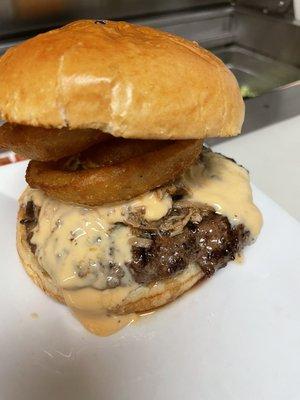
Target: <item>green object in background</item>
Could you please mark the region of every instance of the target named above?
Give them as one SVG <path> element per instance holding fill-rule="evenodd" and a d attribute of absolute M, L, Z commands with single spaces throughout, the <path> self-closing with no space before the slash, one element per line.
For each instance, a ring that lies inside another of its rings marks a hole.
<path fill-rule="evenodd" d="M 256 93 L 248 86 L 247 85 L 243 85 L 240 87 L 241 93 L 243 98 L 251 98 L 256 97 Z"/>

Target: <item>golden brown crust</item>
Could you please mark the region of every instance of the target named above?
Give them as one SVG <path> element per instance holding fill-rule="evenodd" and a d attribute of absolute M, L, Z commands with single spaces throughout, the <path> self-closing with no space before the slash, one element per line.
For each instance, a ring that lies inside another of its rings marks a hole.
<path fill-rule="evenodd" d="M 163 285 L 144 287 L 140 287 L 139 290 L 134 290 L 120 303 L 112 303 L 108 311 L 118 314 L 124 314 L 136 312 L 140 313 L 148 311 L 164 305 L 174 300 L 179 296 L 188 290 L 197 282 L 204 277 L 204 273 L 200 270 L 195 270 L 191 269 L 175 277 L 165 280 Z M 57 287 L 49 275 L 43 273 L 36 258 L 31 251 L 26 238 L 26 228 L 18 222 L 24 218 L 24 208 L 21 207 L 18 214 L 17 227 L 17 249 L 22 263 L 25 270 L 34 283 L 44 291 L 47 295 L 64 304 L 65 302 L 61 289 Z M 107 296 L 109 290 L 116 290 L 114 289 L 107 289 L 105 295 Z"/>
<path fill-rule="evenodd" d="M 4 123 L 0 128 L 0 148 L 12 150 L 22 156 L 31 159 L 39 161 L 48 161 L 57 160 L 64 157 L 76 154 L 88 148 L 97 143 L 111 139 L 111 135 L 103 133 L 101 131 L 92 129 L 76 130 L 70 130 L 66 128 L 58 129 L 48 129 L 40 127 L 35 127 L 24 125 Z"/>
<path fill-rule="evenodd" d="M 187 275 L 182 279 L 169 278 L 169 279 L 165 281 L 164 287 L 159 291 L 153 293 L 152 294 L 150 290 L 149 293 L 135 300 L 130 298 L 126 301 L 120 305 L 116 306 L 115 312 L 120 314 L 135 313 L 142 313 L 162 306 L 171 302 L 194 286 L 198 281 L 204 277 L 203 271 L 199 271 L 195 274 Z"/>
<path fill-rule="evenodd" d="M 126 23 L 108 21 L 103 25 L 91 20 L 83 20 L 69 24 L 64 27 L 37 36 L 9 50 L 0 58 L 0 112 L 3 119 L 14 123 L 45 127 L 94 128 L 125 138 L 156 139 L 194 139 L 216 136 L 230 136 L 239 134 L 244 115 L 244 104 L 235 78 L 222 62 L 216 57 L 196 44 L 168 33 L 158 31 L 154 29 Z"/>
<path fill-rule="evenodd" d="M 146 192 L 173 181 L 195 162 L 202 149 L 202 140 L 184 140 L 168 142 L 164 141 L 163 145 L 148 152 L 112 165 L 75 171 L 64 171 L 60 163 L 49 163 L 34 161 L 30 161 L 26 173 L 26 180 L 31 188 L 37 188 L 41 190 L 48 196 L 61 201 L 93 206 L 129 200 Z M 147 149 L 143 144 L 145 140 L 140 144 Z"/>

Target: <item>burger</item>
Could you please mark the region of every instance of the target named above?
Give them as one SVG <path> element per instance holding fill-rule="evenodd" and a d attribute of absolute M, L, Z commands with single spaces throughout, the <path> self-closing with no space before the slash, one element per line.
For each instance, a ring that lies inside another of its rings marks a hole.
<path fill-rule="evenodd" d="M 0 146 L 14 151 L 30 159 L 26 174 L 28 186 L 20 198 L 17 226 L 17 247 L 23 266 L 30 277 L 46 294 L 70 307 L 81 322 L 95 334 L 107 334 L 129 323 L 138 315 L 154 309 L 174 300 L 202 279 L 208 277 L 239 255 L 245 246 L 255 241 L 262 224 L 261 214 L 253 203 L 248 171 L 234 161 L 203 146 L 205 138 L 234 136 L 240 132 L 244 116 L 244 105 L 236 79 L 220 60 L 197 44 L 168 33 L 130 23 L 96 20 L 81 20 L 39 35 L 7 51 L 0 59 L 0 113 L 5 122 L 0 129 Z"/>

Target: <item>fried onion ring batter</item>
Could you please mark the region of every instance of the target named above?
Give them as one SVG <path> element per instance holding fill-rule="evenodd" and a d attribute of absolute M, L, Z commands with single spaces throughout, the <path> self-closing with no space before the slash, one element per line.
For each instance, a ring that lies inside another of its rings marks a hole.
<path fill-rule="evenodd" d="M 157 150 L 169 144 L 170 142 L 154 140 L 136 140 L 130 139 L 114 138 L 105 142 L 105 146 L 101 143 L 97 144 L 86 150 L 72 157 L 66 158 L 60 162 L 63 170 L 70 171 L 74 171 L 80 169 L 89 169 L 118 164 L 131 158 L 139 156 L 151 151 Z"/>
<path fill-rule="evenodd" d="M 66 128 L 60 129 L 48 129 L 41 127 L 36 127 L 6 123 L 0 127 L 0 148 L 13 151 L 19 154 L 23 157 L 39 161 L 44 161 L 57 160 L 61 158 L 75 154 L 88 148 L 96 143 L 106 140 L 112 136 L 98 130 L 90 129 L 82 129 L 70 130 Z"/>
<path fill-rule="evenodd" d="M 107 146 L 103 143 L 103 151 L 97 145 L 95 151 L 93 147 L 85 154 L 78 157 L 84 161 L 83 166 L 79 165 L 72 168 L 68 168 L 68 160 L 64 159 L 56 162 L 47 162 L 31 161 L 28 166 L 26 174 L 26 180 L 31 187 L 41 189 L 49 196 L 59 200 L 92 206 L 101 205 L 108 203 L 128 200 L 139 195 L 173 180 L 178 176 L 182 174 L 184 170 L 194 163 L 202 148 L 202 140 L 164 141 L 132 141 L 132 152 L 128 146 L 129 140 L 115 139 Z M 92 159 L 93 167 L 84 169 L 88 159 Z M 119 156 L 113 154 L 117 147 Z M 115 160 L 112 165 L 110 160 Z"/>

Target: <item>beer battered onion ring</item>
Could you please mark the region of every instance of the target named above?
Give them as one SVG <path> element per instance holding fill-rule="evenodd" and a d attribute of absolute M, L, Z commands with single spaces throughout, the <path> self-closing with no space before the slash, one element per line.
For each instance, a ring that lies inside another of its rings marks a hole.
<path fill-rule="evenodd" d="M 164 146 L 168 145 L 171 142 L 155 140 L 138 140 L 118 138 L 113 138 L 104 144 L 102 143 L 97 144 L 75 156 L 66 158 L 60 161 L 61 169 L 68 171 L 74 171 L 80 169 L 86 169 L 95 168 L 118 164 L 131 158 L 139 156 L 151 151 L 157 150 Z"/>
<path fill-rule="evenodd" d="M 121 157 L 121 161 L 112 165 L 106 164 L 95 168 L 71 170 L 66 169 L 66 160 L 61 160 L 57 162 L 46 162 L 31 161 L 28 166 L 26 174 L 26 180 L 31 187 L 41 189 L 49 196 L 57 200 L 92 206 L 128 200 L 139 195 L 164 184 L 174 179 L 185 171 L 184 170 L 194 163 L 202 148 L 202 140 L 156 141 L 156 145 L 141 140 L 135 142 L 134 156 L 130 155 L 127 149 L 124 153 L 127 158 Z M 102 145 L 106 152 L 112 151 L 119 141 L 119 146 L 128 146 L 116 138 L 114 146 L 105 148 L 105 144 Z M 97 163 L 101 165 L 101 156 Z M 89 152 L 93 152 L 92 147 Z"/>
<path fill-rule="evenodd" d="M 88 148 L 96 143 L 106 140 L 112 136 L 98 130 L 90 129 L 82 129 L 70 130 L 66 128 L 61 129 L 36 127 L 6 123 L 0 127 L 0 148 L 13 151 L 26 158 L 41 161 L 57 160 L 63 157 L 70 156 Z"/>

